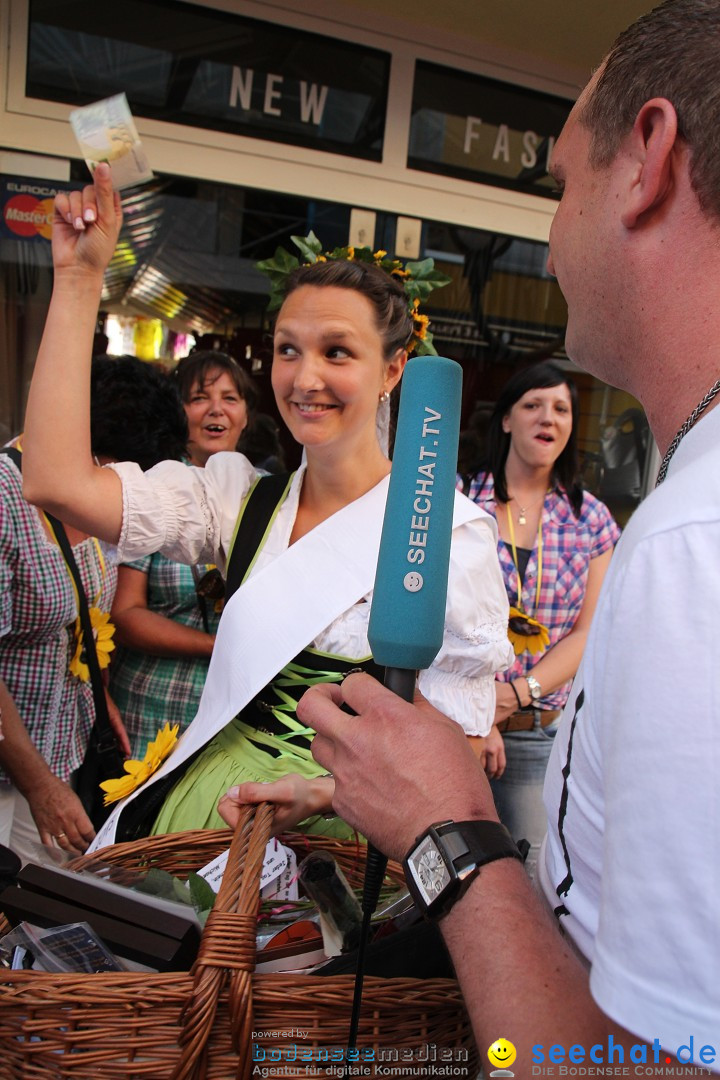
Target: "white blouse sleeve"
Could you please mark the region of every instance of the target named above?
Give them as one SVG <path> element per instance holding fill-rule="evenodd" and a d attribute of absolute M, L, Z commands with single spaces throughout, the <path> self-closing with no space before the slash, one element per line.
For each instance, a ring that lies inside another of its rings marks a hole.
<path fill-rule="evenodd" d="M 109 465 L 120 476 L 123 493 L 123 519 L 118 551 L 120 561 L 130 561 L 158 551 L 168 558 L 183 563 L 213 562 L 224 572 L 237 518 L 242 502 L 258 475 L 249 460 L 239 453 L 221 452 L 210 457 L 205 468 L 199 468 L 175 461 L 164 461 L 144 473 L 136 463 L 125 462 Z"/>
<path fill-rule="evenodd" d="M 483 515 L 453 530 L 449 575 L 445 630 L 443 645 L 432 667 L 420 673 L 418 686 L 431 703 L 460 724 L 468 735 L 486 735 L 492 726 L 495 709 L 495 674 L 507 668 L 512 660 L 513 652 L 507 633 L 509 606 L 497 555 L 497 531 L 495 522 L 490 515 Z"/>

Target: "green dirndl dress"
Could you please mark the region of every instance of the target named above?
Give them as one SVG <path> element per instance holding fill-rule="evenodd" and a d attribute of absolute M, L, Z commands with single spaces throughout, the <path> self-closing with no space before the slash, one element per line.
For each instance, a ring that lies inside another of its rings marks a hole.
<path fill-rule="evenodd" d="M 340 682 L 351 670 L 363 670 L 380 677 L 382 671 L 369 655 L 360 659 L 328 654 L 307 646 L 253 700 L 204 747 L 129 804 L 118 820 L 116 841 L 191 829 L 224 827 L 216 808 L 219 800 L 229 788 L 245 781 L 273 781 L 293 771 L 309 779 L 322 775 L 323 769 L 313 760 L 310 747 L 314 732 L 299 723 L 295 714 L 297 702 L 308 687 L 324 682 Z M 227 598 L 232 594 L 246 578 L 266 539 L 276 515 L 291 487 L 292 475 L 261 476 L 241 506 L 228 565 Z M 341 819 L 317 816 L 302 824 L 305 831 L 345 838 L 355 834 Z"/>
<path fill-rule="evenodd" d="M 335 656 L 307 647 L 292 661 L 231 721 L 202 749 L 175 783 L 165 799 L 151 829 L 152 835 L 190 829 L 223 827 L 224 823 L 217 812 L 217 803 L 230 787 L 246 781 L 271 781 L 293 772 L 312 779 L 324 773 L 312 757 L 310 746 L 314 731 L 302 725 L 295 716 L 297 703 L 308 687 L 325 682 L 340 682 L 352 670 L 363 670 L 377 676 L 380 672 L 370 656 L 360 659 Z M 299 826 L 303 831 L 344 838 L 353 835 L 353 831 L 342 819 L 314 816 Z"/>

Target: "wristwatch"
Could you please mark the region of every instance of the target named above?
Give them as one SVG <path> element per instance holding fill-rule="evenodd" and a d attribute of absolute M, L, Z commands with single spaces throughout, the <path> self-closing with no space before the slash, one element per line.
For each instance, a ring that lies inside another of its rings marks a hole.
<path fill-rule="evenodd" d="M 483 820 L 456 822 L 450 820 L 433 824 L 417 838 L 404 861 L 404 868 L 410 892 L 420 912 L 430 918 L 443 917 L 464 893 L 483 865 L 502 858 L 516 858 L 523 862 L 523 856 L 506 828 L 498 822 Z"/>
<path fill-rule="evenodd" d="M 532 704 L 538 703 L 542 695 L 541 685 L 535 677 L 531 675 L 526 675 L 525 677 L 527 682 Z"/>

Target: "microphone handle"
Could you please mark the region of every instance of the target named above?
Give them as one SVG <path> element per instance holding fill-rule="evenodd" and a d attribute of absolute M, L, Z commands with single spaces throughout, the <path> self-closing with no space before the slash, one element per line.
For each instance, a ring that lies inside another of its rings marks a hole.
<path fill-rule="evenodd" d="M 367 924 L 363 937 L 367 937 L 369 931 L 370 919 L 376 910 L 388 860 L 386 855 L 369 843 L 362 900 L 362 908 Z M 407 702 L 412 703 L 414 699 L 417 671 L 413 669 L 388 666 L 385 668 L 384 683 L 385 687 Z M 365 942 L 361 941 L 364 952 Z"/>
<path fill-rule="evenodd" d="M 348 1051 L 356 1050 L 356 1046 L 363 985 L 366 947 L 368 942 L 372 915 L 376 909 L 388 861 L 387 856 L 369 842 L 368 847 L 362 899 L 363 920 L 360 935 L 348 1045 Z M 413 703 L 417 673 L 414 669 L 387 666 L 385 670 L 384 685 L 402 699 Z M 347 1065 L 343 1076 L 348 1077 Z"/>
<path fill-rule="evenodd" d="M 413 703 L 415 689 L 417 672 L 411 669 L 387 666 L 385 670 L 384 683 L 385 687 L 407 702 Z"/>

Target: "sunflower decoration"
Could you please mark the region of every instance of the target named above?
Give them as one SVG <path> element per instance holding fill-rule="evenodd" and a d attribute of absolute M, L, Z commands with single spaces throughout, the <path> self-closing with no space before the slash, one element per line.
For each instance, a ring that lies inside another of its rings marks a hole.
<path fill-rule="evenodd" d="M 414 337 L 420 341 L 426 341 L 428 336 L 428 326 L 430 321 L 428 316 L 419 313 L 419 299 L 415 298 L 413 302 L 411 314 L 414 326 Z"/>
<path fill-rule="evenodd" d="M 110 662 L 110 654 L 115 648 L 113 637 L 115 630 L 114 624 L 110 623 L 110 615 L 96 607 L 89 607 L 89 613 L 99 666 L 101 670 L 107 668 Z M 76 647 L 69 665 L 70 673 L 84 682 L 91 680 L 80 617 L 75 622 L 74 633 Z"/>
<path fill-rule="evenodd" d="M 513 646 L 515 655 L 518 656 L 527 651 L 534 655 L 545 650 L 549 644 L 549 633 L 546 627 L 537 620 L 529 616 L 519 608 L 515 606 L 511 606 L 509 611 L 508 636 Z"/>
<path fill-rule="evenodd" d="M 101 782 L 99 786 L 105 793 L 103 805 L 107 806 L 126 797 L 144 783 L 160 766 L 176 745 L 179 728 L 179 723 L 172 727 L 167 723 L 158 732 L 155 738 L 148 743 L 143 761 L 131 759 L 124 762 L 125 776 Z"/>
<path fill-rule="evenodd" d="M 408 312 L 413 322 L 413 334 L 407 349 L 418 356 L 427 355 L 437 355 L 429 328 L 430 318 L 419 313 L 419 306 L 425 302 L 432 291 L 450 283 L 451 278 L 435 269 L 433 258 L 405 262 L 388 256 L 387 251 L 380 249 L 374 252 L 369 247 L 342 246 L 323 252 L 321 241 L 311 232 L 305 237 L 291 236 L 292 242 L 299 251 L 302 258 L 302 266 L 331 260 L 352 261 L 373 264 L 391 276 L 397 278 L 404 290 L 408 301 Z M 301 265 L 300 259 L 282 247 L 278 247 L 273 258 L 256 262 L 256 267 L 270 279 L 270 299 L 267 307 L 270 312 L 279 309 L 284 299 L 286 281 L 289 274 Z"/>

